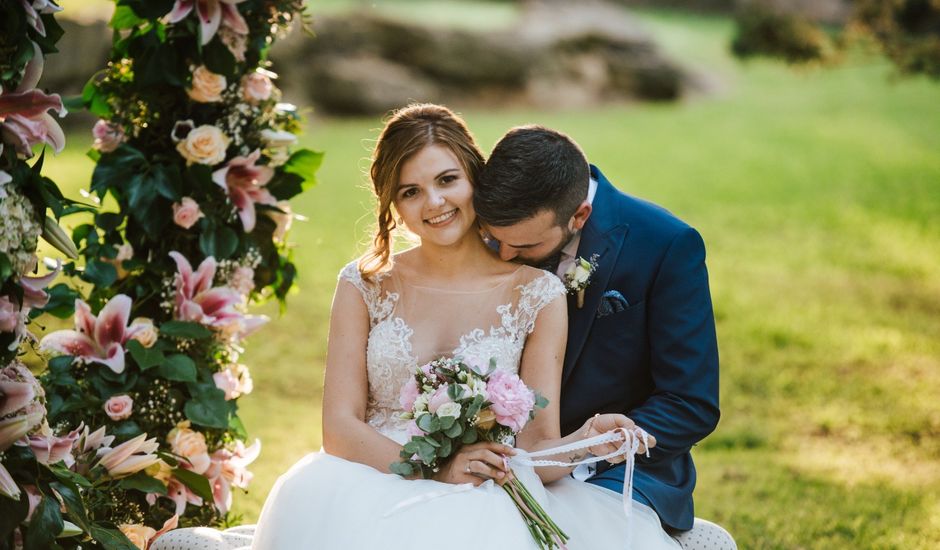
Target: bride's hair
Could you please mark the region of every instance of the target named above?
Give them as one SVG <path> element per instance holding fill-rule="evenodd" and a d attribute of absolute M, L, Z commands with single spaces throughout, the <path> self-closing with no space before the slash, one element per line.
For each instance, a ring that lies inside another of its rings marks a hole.
<path fill-rule="evenodd" d="M 473 136 L 463 120 L 448 108 L 433 104 L 413 104 L 393 112 L 378 139 L 372 158 L 370 175 L 377 201 L 377 227 L 370 248 L 359 260 L 358 267 L 362 277 L 368 279 L 387 268 L 390 261 L 392 242 L 392 232 L 397 226 L 392 210 L 393 202 L 398 189 L 401 166 L 411 157 L 429 145 L 442 145 L 450 149 L 457 158 L 471 184 L 475 184 L 484 164 L 484 158 Z"/>

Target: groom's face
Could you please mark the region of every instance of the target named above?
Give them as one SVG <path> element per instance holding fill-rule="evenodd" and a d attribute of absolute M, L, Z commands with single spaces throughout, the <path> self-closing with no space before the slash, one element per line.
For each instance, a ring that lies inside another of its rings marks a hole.
<path fill-rule="evenodd" d="M 562 226 L 558 223 L 554 211 L 544 210 L 539 213 L 527 219 L 512 225 L 499 227 L 484 224 L 483 229 L 499 243 L 499 257 L 505 261 L 512 261 L 537 266 L 542 264 L 561 250 L 578 231 L 572 227 L 571 222 Z"/>

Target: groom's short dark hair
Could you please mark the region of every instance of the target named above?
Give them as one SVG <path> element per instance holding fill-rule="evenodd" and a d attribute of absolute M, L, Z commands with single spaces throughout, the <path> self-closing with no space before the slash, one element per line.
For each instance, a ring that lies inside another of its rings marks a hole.
<path fill-rule="evenodd" d="M 474 206 L 477 215 L 484 223 L 499 227 L 509 226 L 529 218 L 545 210 L 553 211 L 558 224 L 566 223 L 588 195 L 590 171 L 585 155 L 574 141 L 565 134 L 537 125 L 515 127 L 508 131 L 495 146 L 478 179 L 474 194 Z"/>

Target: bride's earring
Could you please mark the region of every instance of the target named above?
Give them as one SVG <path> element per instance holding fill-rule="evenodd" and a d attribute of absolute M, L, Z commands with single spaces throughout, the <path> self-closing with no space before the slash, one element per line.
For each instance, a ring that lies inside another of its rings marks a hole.
<path fill-rule="evenodd" d="M 404 225 L 404 221 L 402 217 L 400 216 L 398 217 L 397 217 L 395 221 L 396 221 L 397 225 Z"/>

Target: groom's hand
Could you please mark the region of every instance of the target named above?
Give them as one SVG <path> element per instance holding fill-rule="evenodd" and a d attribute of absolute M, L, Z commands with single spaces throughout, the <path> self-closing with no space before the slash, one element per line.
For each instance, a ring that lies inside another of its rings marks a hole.
<path fill-rule="evenodd" d="M 585 439 L 606 433 L 621 428 L 631 431 L 638 426 L 631 419 L 621 414 L 608 413 L 596 415 L 585 423 L 585 429 L 583 433 Z M 603 456 L 614 452 L 620 448 L 623 442 L 615 441 L 588 448 L 589 452 L 596 456 Z M 641 439 L 637 453 L 644 455 L 647 451 L 647 447 Z M 626 456 L 620 455 L 608 460 L 615 464 L 626 460 Z M 649 435 L 648 440 L 649 448 L 655 447 L 656 441 L 655 436 Z"/>
<path fill-rule="evenodd" d="M 432 478 L 437 481 L 456 484 L 472 483 L 475 487 L 490 479 L 501 485 L 511 479 L 511 472 L 503 457 L 513 456 L 516 452 L 512 447 L 493 442 L 481 442 L 464 446 L 447 461 Z"/>

